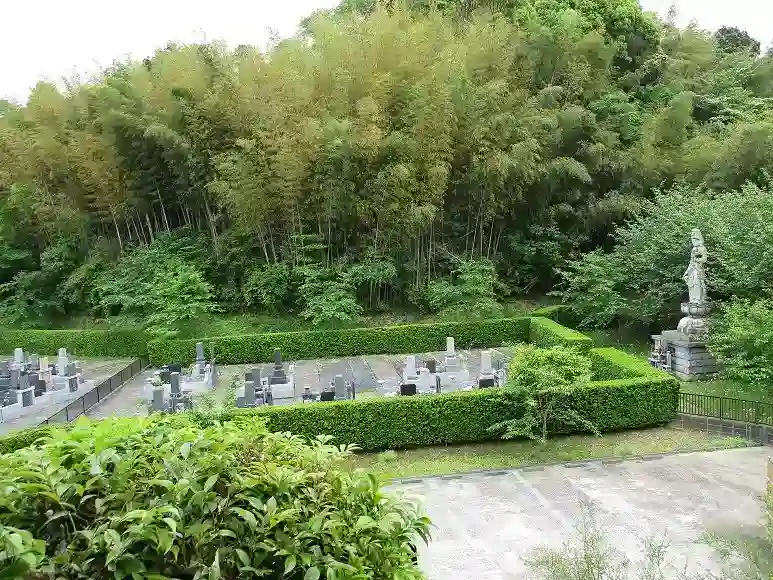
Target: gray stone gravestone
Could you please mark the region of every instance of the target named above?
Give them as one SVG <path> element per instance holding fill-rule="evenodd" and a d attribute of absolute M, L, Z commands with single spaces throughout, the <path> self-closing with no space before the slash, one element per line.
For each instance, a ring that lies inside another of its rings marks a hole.
<path fill-rule="evenodd" d="M 164 396 L 164 390 L 161 386 L 153 389 L 152 395 L 152 399 L 151 408 L 153 412 L 161 412 L 165 411 Z"/>
<path fill-rule="evenodd" d="M 170 391 L 173 398 L 178 398 L 181 393 L 180 384 L 180 373 L 176 372 L 172 372 L 170 375 Z"/>
<path fill-rule="evenodd" d="M 272 375 L 269 381 L 270 384 L 282 384 L 287 383 L 287 377 L 283 367 L 280 349 L 274 349 L 274 365 Z"/>
<path fill-rule="evenodd" d="M 35 396 L 33 388 L 28 388 L 20 391 L 21 394 L 22 404 L 23 407 L 28 407 L 33 405 Z"/>
<path fill-rule="evenodd" d="M 343 375 L 338 374 L 333 378 L 333 383 L 335 398 L 339 400 L 343 400 L 347 399 L 347 391 L 346 386 Z"/>

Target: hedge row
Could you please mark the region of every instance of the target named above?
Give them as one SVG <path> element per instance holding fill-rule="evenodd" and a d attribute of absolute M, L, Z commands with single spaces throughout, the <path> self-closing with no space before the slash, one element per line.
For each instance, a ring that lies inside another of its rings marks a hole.
<path fill-rule="evenodd" d="M 645 376 L 661 376 L 661 372 L 654 368 L 646 361 L 612 347 L 603 347 L 590 350 L 590 355 L 592 363 L 592 370 L 594 379 L 600 380 L 623 379 Z"/>
<path fill-rule="evenodd" d="M 147 354 L 148 337 L 144 331 L 137 329 L 131 330 L 0 330 L 0 354 L 11 354 L 18 346 L 28 352 L 43 355 L 56 355 L 59 348 L 67 348 L 68 352 L 81 357 L 139 357 Z"/>
<path fill-rule="evenodd" d="M 267 408 L 231 410 L 223 420 L 256 413 L 267 419 L 269 429 L 276 432 L 289 432 L 311 438 L 321 434 L 333 435 L 335 444 L 356 444 L 366 451 L 482 441 L 496 439 L 488 430 L 492 424 L 516 417 L 522 408 L 522 401 L 499 389 L 485 389 L 430 396 L 384 398 Z M 679 387 L 677 381 L 665 373 L 641 377 L 594 382 L 569 394 L 570 405 L 602 431 L 639 428 L 667 423 L 676 416 Z M 572 429 L 558 427 L 556 432 L 571 433 Z"/>
<path fill-rule="evenodd" d="M 398 354 L 402 353 L 440 351 L 445 350 L 445 338 L 453 335 L 457 348 L 481 348 L 528 341 L 530 320 L 524 317 L 479 321 L 408 325 L 371 328 L 289 332 L 225 336 L 200 339 L 154 340 L 147 344 L 151 363 L 157 366 L 173 362 L 187 364 L 194 360 L 196 341 L 204 342 L 207 353 L 214 351 L 216 361 L 221 364 L 234 364 L 268 362 L 272 361 L 274 349 L 279 348 L 286 360 L 295 360 L 375 354 Z"/>
<path fill-rule="evenodd" d="M 15 432 L 0 438 L 0 454 L 10 453 L 17 450 L 31 445 L 40 439 L 48 437 L 51 431 L 55 427 L 45 426 L 39 426 Z"/>
<path fill-rule="evenodd" d="M 589 337 L 579 332 L 566 327 L 548 318 L 540 317 L 531 317 L 530 322 L 528 340 L 537 346 L 542 347 L 548 347 L 556 345 L 560 345 L 574 347 L 584 352 L 588 352 L 593 346 L 593 340 Z"/>

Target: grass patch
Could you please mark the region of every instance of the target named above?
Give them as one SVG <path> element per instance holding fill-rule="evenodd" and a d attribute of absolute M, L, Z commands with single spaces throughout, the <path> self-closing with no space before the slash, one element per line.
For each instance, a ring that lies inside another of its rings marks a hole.
<path fill-rule="evenodd" d="M 634 356 L 648 360 L 651 348 L 649 340 L 649 336 L 640 332 L 617 329 L 610 330 L 601 330 L 581 331 L 592 339 L 596 347 L 613 347 Z"/>
<path fill-rule="evenodd" d="M 610 433 L 601 437 L 589 436 L 572 436 L 549 439 L 546 444 L 530 441 L 505 441 L 442 447 L 438 446 L 400 451 L 392 451 L 358 455 L 352 459 L 352 467 L 364 468 L 384 479 L 459 473 L 483 469 L 513 468 L 535 464 L 614 457 L 622 458 L 651 453 L 727 449 L 748 446 L 744 439 L 711 435 L 698 431 L 670 428 L 658 428 L 645 430 Z"/>
<path fill-rule="evenodd" d="M 748 384 L 733 380 L 725 379 L 717 379 L 719 380 L 685 382 L 681 384 L 681 392 L 686 393 L 706 395 L 759 402 L 773 403 L 773 393 L 770 388 L 762 386 Z"/>

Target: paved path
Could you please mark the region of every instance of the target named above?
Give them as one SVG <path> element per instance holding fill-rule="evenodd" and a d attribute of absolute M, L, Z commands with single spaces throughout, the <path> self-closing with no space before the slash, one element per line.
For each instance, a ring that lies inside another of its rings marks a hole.
<path fill-rule="evenodd" d="M 640 559 L 643 542 L 646 538 L 666 536 L 670 543 L 668 558 L 672 572 L 688 567 L 688 571 L 701 571 L 717 565 L 712 549 L 695 542 L 706 530 L 726 535 L 761 531 L 766 459 L 773 451 L 769 448 L 747 448 L 734 450 L 664 456 L 660 458 L 608 463 L 595 462 L 573 467 L 568 465 L 464 476 L 456 479 L 432 478 L 398 484 L 396 488 L 421 498 L 436 528 L 429 546 L 421 549 L 420 562 L 430 580 L 502 580 L 526 577 L 527 571 L 522 559 L 540 545 L 559 547 L 570 535 L 580 512 L 580 500 L 597 504 L 599 520 L 610 530 L 610 539 L 633 560 Z"/>
<path fill-rule="evenodd" d="M 119 389 L 98 404 L 86 413 L 89 418 L 100 419 L 112 416 L 125 417 L 147 415 L 147 407 L 145 389 L 145 380 L 153 375 L 153 370 L 146 370 L 131 379 Z"/>

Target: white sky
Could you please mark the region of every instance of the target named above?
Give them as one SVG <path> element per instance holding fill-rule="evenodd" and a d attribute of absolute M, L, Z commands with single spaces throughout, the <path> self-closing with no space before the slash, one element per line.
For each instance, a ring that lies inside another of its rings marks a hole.
<path fill-rule="evenodd" d="M 32 86 L 40 79 L 55 80 L 78 73 L 87 75 L 128 55 L 140 60 L 170 40 L 195 41 L 223 39 L 233 46 L 240 44 L 264 45 L 269 36 L 269 28 L 284 36 L 292 35 L 302 18 L 318 8 L 328 8 L 337 4 L 338 0 L 134 0 L 119 2 L 104 0 L 0 0 L 0 97 L 23 102 Z M 695 19 L 702 28 L 713 30 L 724 24 L 741 27 L 767 46 L 772 39 L 773 0 L 677 0 L 680 26 Z M 645 9 L 665 14 L 673 0 L 640 0 Z"/>

